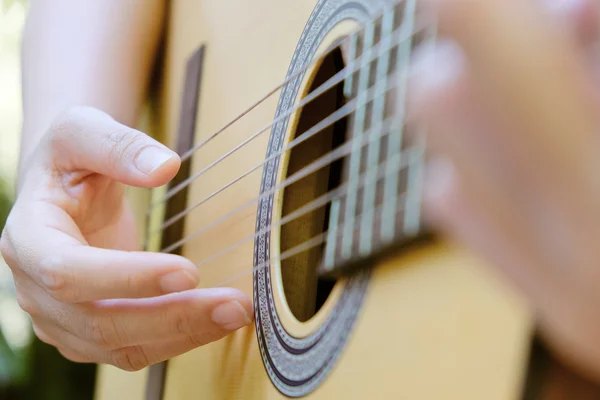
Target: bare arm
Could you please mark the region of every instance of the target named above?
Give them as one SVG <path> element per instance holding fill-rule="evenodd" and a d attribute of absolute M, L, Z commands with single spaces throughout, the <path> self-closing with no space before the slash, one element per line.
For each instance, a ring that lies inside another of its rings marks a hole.
<path fill-rule="evenodd" d="M 164 0 L 58 0 L 48 1 L 32 0 L 23 38 L 23 99 L 24 115 L 19 173 L 21 183 L 27 159 L 54 118 L 63 110 L 76 105 L 92 106 L 106 112 L 118 121 L 129 126 L 135 124 L 140 107 L 143 101 L 161 34 L 166 6 Z"/>

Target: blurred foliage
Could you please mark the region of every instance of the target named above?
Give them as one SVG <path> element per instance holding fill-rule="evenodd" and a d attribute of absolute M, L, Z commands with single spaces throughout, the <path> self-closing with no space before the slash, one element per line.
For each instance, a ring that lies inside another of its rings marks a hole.
<path fill-rule="evenodd" d="M 3 0 L 2 3 L 2 10 L 3 12 L 7 12 L 15 3 L 20 3 L 24 4 L 25 2 L 25 0 Z"/>
<path fill-rule="evenodd" d="M 13 350 L 9 345 L 4 335 L 2 327 L 0 324 L 0 398 L 6 398 L 4 391 L 11 386 L 20 385 L 24 383 L 26 372 L 25 363 L 27 350 Z M 9 193 L 6 182 L 0 178 L 0 230 L 4 225 L 12 204 L 12 200 Z"/>

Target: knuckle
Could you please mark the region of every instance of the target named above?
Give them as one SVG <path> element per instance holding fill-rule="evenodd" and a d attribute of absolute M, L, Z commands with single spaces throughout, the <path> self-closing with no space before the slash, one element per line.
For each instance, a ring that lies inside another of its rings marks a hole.
<path fill-rule="evenodd" d="M 89 325 L 87 337 L 94 345 L 106 350 L 113 350 L 122 346 L 122 341 L 115 324 L 114 319 L 110 314 L 105 317 L 93 316 L 89 319 Z"/>
<path fill-rule="evenodd" d="M 54 255 L 40 262 L 39 274 L 39 278 L 48 294 L 50 294 L 55 300 L 66 303 L 73 303 L 77 301 L 79 297 L 79 293 L 76 286 L 71 284 L 71 280 L 68 272 L 61 260 L 60 257 Z"/>
<path fill-rule="evenodd" d="M 180 312 L 175 312 L 174 315 L 175 321 L 175 325 L 176 333 L 182 335 L 186 336 L 190 336 L 194 334 L 194 323 L 193 318 L 190 313 Z"/>
<path fill-rule="evenodd" d="M 34 302 L 20 290 L 17 290 L 15 296 L 17 303 L 22 310 L 29 315 L 36 316 L 40 314 L 38 308 Z"/>
<path fill-rule="evenodd" d="M 139 274 L 132 272 L 127 273 L 123 281 L 126 292 L 133 296 L 143 296 L 146 289 L 145 281 L 145 277 L 139 275 Z"/>
<path fill-rule="evenodd" d="M 190 347 L 194 348 L 202 346 L 214 341 L 220 337 L 219 333 L 213 332 L 208 331 L 206 332 L 202 332 L 193 334 L 188 337 L 188 342 L 189 340 Z"/>
<path fill-rule="evenodd" d="M 143 347 L 139 346 L 132 346 L 130 347 L 124 348 L 116 350 L 111 353 L 112 363 L 115 366 L 126 371 L 133 372 L 138 371 L 150 365 L 149 357 Z"/>
<path fill-rule="evenodd" d="M 119 164 L 122 160 L 133 159 L 138 152 L 144 147 L 145 135 L 133 129 L 121 125 L 117 130 L 107 135 L 105 142 L 107 147 L 108 161 L 113 166 Z"/>

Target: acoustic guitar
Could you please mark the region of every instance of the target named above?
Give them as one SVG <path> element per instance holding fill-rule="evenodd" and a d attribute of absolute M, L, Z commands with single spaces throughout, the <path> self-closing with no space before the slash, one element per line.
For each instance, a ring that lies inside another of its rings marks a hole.
<path fill-rule="evenodd" d="M 407 130 L 404 118 L 409 62 L 415 47 L 436 39 L 435 24 L 419 11 L 417 0 L 259 0 L 171 1 L 157 95 L 150 107 L 149 131 L 180 153 L 184 164 L 170 186 L 147 193 L 135 190 L 129 193 L 137 211 L 145 249 L 182 254 L 199 267 L 203 287 L 227 286 L 242 289 L 254 299 L 255 324 L 223 339 L 134 374 L 106 366 L 99 367 L 95 400 L 129 399 L 172 400 L 313 398 L 317 399 L 427 399 L 476 400 L 600 398 L 598 389 L 557 362 L 536 340 L 533 318 L 525 302 L 470 253 L 426 233 L 420 210 L 420 190 L 427 137 Z"/>

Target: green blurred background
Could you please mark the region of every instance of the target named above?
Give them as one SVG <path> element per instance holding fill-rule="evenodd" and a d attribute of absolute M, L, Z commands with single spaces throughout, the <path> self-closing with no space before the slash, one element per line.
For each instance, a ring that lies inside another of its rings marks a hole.
<path fill-rule="evenodd" d="M 27 315 L 22 312 L 15 300 L 11 271 L 0 257 L 0 400 L 39 400 L 92 399 L 95 373 L 95 367 L 91 365 L 75 364 L 66 360 L 53 348 L 40 342 L 32 333 L 30 321 Z M 3 226 L 14 198 L 14 183 L 19 145 L 19 133 L 21 121 L 20 68 L 20 40 L 27 9 L 27 0 L 0 0 L 0 194 L 0 230 Z"/>

